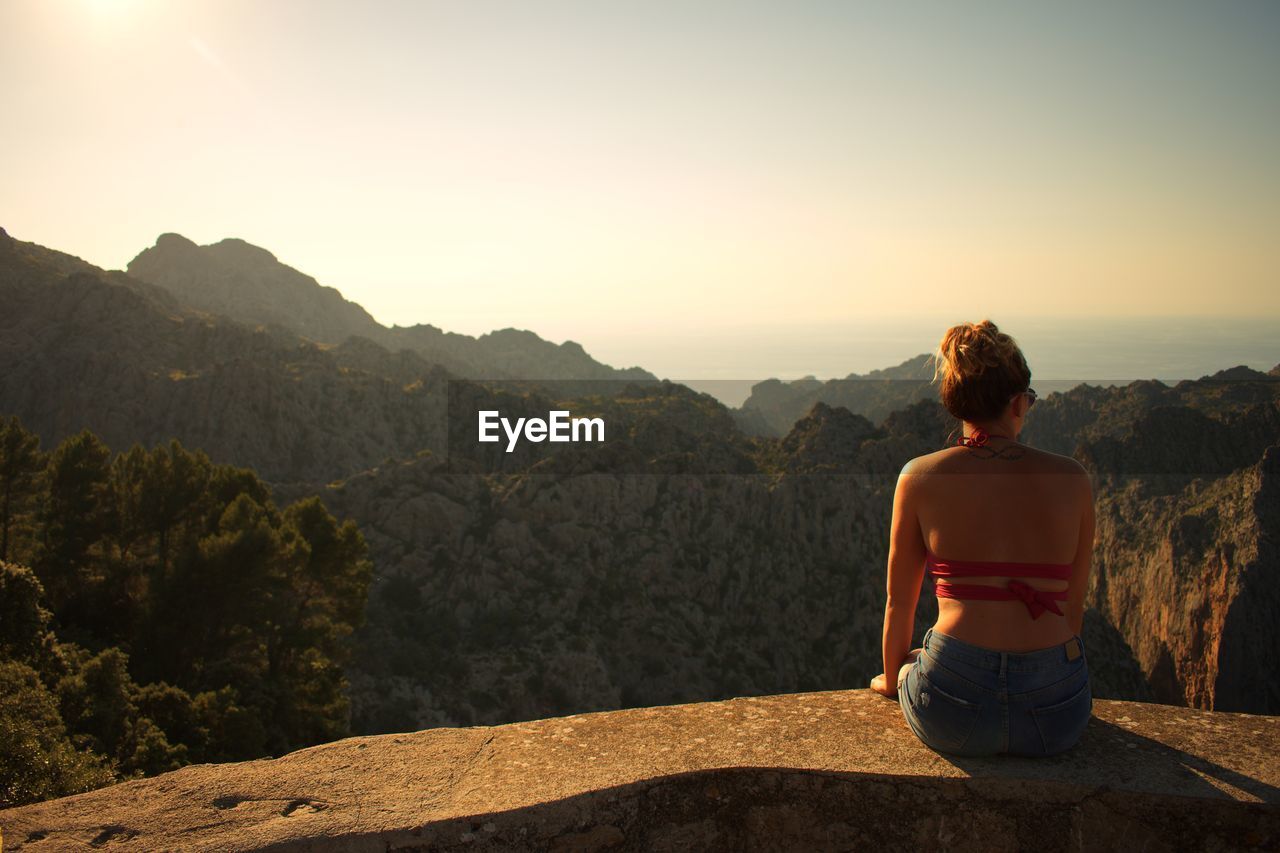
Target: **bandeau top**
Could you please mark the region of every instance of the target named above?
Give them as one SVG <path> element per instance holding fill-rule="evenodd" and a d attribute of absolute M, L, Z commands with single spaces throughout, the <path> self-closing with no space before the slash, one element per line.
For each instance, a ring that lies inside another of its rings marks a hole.
<path fill-rule="evenodd" d="M 989 576 L 1022 577 L 1069 580 L 1071 576 L 1072 567 L 1070 563 L 1062 564 L 1000 561 L 977 561 L 941 560 L 926 548 L 926 565 L 931 574 L 939 578 Z"/>
<path fill-rule="evenodd" d="M 1023 600 L 1033 620 L 1046 610 L 1064 616 L 1055 602 L 1068 600 L 1067 591 L 1041 591 L 1016 579 L 1010 580 L 1006 588 L 973 584 L 955 584 L 946 580 L 951 578 L 984 576 L 1021 577 L 1064 580 L 1070 580 L 1073 566 L 1069 563 L 1062 564 L 996 561 L 975 561 L 941 560 L 926 548 L 926 573 L 937 579 L 942 579 L 944 583 L 934 582 L 934 592 L 939 598 L 993 600 Z"/>

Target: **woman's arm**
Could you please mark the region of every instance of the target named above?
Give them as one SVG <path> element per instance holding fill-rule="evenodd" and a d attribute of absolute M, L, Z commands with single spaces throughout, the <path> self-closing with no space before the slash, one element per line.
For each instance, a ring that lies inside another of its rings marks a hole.
<path fill-rule="evenodd" d="M 1082 500 L 1081 519 L 1076 554 L 1072 562 L 1073 567 L 1070 580 L 1066 615 L 1069 626 L 1078 637 L 1082 631 L 1083 616 L 1095 536 L 1095 511 L 1091 484 L 1087 470 L 1081 466 L 1080 474 L 1075 483 Z"/>
<path fill-rule="evenodd" d="M 915 614 L 924 574 L 925 545 L 916 510 L 921 476 L 911 473 L 910 461 L 902 470 L 898 479 L 894 499 L 887 570 L 887 595 L 882 642 L 885 687 L 884 694 L 891 696 L 896 694 L 898 670 L 909 654 Z"/>

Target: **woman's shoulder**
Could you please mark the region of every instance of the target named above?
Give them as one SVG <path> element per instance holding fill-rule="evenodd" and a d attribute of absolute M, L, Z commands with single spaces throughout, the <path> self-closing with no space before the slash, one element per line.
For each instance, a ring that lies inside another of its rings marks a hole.
<path fill-rule="evenodd" d="M 947 473 L 965 470 L 971 459 L 963 447 L 949 447 L 915 457 L 906 462 L 901 471 L 901 475 L 920 475 L 934 473 Z M 1088 470 L 1074 457 L 1028 446 L 1022 444 L 1019 448 L 1019 458 L 1043 473 L 1078 476 L 1087 479 L 1089 475 Z"/>
<path fill-rule="evenodd" d="M 1088 469 L 1078 460 L 1071 456 L 1033 448 L 1028 449 L 1038 455 L 1045 465 L 1053 468 L 1054 473 L 1079 476 L 1087 479 L 1089 475 Z"/>
<path fill-rule="evenodd" d="M 937 451 L 912 458 L 905 463 L 901 470 L 901 475 L 924 474 L 936 470 L 942 461 L 950 452 L 953 448 L 945 448 Z"/>

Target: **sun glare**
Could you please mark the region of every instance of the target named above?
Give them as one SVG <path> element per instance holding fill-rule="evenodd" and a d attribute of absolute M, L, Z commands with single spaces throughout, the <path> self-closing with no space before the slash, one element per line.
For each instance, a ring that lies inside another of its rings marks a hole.
<path fill-rule="evenodd" d="M 110 17 L 118 17 L 131 12 L 140 5 L 141 0 L 82 0 L 95 17 L 105 18 Z"/>

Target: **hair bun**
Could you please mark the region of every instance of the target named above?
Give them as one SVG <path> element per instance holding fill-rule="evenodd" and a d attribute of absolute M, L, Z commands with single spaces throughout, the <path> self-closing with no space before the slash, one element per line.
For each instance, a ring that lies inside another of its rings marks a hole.
<path fill-rule="evenodd" d="M 963 323 L 949 328 L 942 338 L 934 357 L 934 380 L 942 379 L 942 395 L 944 404 L 956 417 L 968 420 L 996 417 L 1008 397 L 1030 384 L 1030 371 L 1015 340 L 987 318 L 975 323 Z"/>
<path fill-rule="evenodd" d="M 1010 350 L 1005 341 L 1012 343 L 1012 339 L 1007 335 L 999 332 L 998 327 L 989 320 L 985 319 L 977 323 L 963 323 L 949 329 L 940 343 L 935 359 L 935 379 L 944 372 L 953 372 L 962 376 L 975 376 L 999 365 Z"/>

